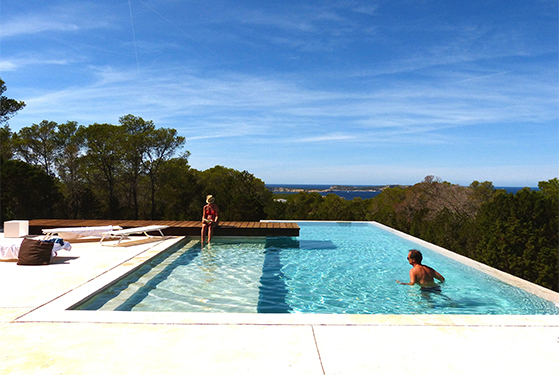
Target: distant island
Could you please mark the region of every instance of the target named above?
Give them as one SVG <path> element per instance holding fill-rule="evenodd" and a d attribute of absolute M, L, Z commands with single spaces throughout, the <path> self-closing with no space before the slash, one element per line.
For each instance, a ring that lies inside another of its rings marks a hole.
<path fill-rule="evenodd" d="M 267 186 L 268 189 L 274 193 L 287 193 L 310 192 L 314 192 L 323 193 L 343 191 L 362 192 L 380 192 L 387 188 L 402 187 L 409 187 L 409 185 L 401 185 L 395 184 L 393 185 L 386 185 L 364 186 L 335 185 L 328 188 L 320 189 L 309 188 L 295 187 Z"/>

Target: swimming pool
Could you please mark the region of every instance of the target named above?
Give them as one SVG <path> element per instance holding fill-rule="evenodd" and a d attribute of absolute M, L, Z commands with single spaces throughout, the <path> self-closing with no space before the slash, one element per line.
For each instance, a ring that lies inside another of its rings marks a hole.
<path fill-rule="evenodd" d="M 504 314 L 522 315 L 533 314 L 559 314 L 559 309 L 555 304 L 405 239 L 369 223 L 302 222 L 299 238 L 274 237 L 253 239 L 239 238 L 215 238 L 211 246 L 202 249 L 198 241 L 191 241 L 164 252 L 145 264 L 132 274 L 115 283 L 76 308 L 82 310 L 211 312 L 365 314 L 479 314 L 483 315 Z M 403 286 L 396 283 L 395 279 L 408 280 L 409 266 L 406 259 L 407 253 L 412 247 L 421 250 L 424 256 L 424 263 L 437 269 L 447 279 L 441 294 L 421 292 L 418 287 Z"/>

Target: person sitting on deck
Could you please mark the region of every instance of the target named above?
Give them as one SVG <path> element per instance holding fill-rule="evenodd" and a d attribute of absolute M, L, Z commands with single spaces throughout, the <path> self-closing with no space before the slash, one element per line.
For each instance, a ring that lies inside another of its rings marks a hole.
<path fill-rule="evenodd" d="M 421 264 L 422 260 L 422 254 L 417 250 L 411 250 L 408 255 L 407 259 L 412 268 L 409 273 L 410 275 L 410 283 L 404 283 L 397 280 L 397 283 L 404 285 L 413 285 L 418 284 L 421 288 L 422 291 L 427 291 L 440 292 L 440 285 L 435 282 L 435 279 L 439 280 L 442 284 L 445 280 L 444 277 L 432 268 Z"/>
<path fill-rule="evenodd" d="M 201 240 L 202 245 L 203 245 L 207 233 L 208 244 L 211 240 L 212 234 L 214 228 L 218 226 L 219 212 L 219 208 L 215 203 L 215 199 L 212 195 L 208 195 L 206 198 L 207 205 L 204 206 L 203 211 L 202 219 Z"/>

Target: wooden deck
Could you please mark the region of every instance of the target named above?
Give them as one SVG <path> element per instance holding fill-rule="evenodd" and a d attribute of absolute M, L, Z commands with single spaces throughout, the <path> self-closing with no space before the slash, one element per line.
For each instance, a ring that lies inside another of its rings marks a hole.
<path fill-rule="evenodd" d="M 116 225 L 120 226 L 124 229 L 152 225 L 166 225 L 170 227 L 163 230 L 164 235 L 183 236 L 200 236 L 201 226 L 201 221 L 170 221 L 158 220 L 154 221 L 146 220 L 78 220 L 56 219 L 37 219 L 29 221 L 29 234 L 38 235 L 43 234 L 42 229 L 58 228 L 63 227 L 82 227 L 99 226 Z M 220 222 L 219 227 L 214 231 L 214 236 L 278 236 L 295 237 L 299 236 L 299 226 L 295 223 L 244 222 L 235 221 L 225 222 Z"/>

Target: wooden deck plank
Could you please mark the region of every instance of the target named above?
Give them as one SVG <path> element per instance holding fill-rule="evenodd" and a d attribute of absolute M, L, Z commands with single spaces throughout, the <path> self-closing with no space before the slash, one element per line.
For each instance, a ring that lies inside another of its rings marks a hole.
<path fill-rule="evenodd" d="M 129 228 L 146 226 L 151 225 L 166 225 L 170 227 L 162 231 L 166 235 L 200 236 L 201 221 L 177 221 L 161 220 L 157 221 L 141 220 L 87 220 L 49 219 L 38 219 L 29 221 L 29 233 L 36 235 L 42 234 L 42 229 L 65 227 L 99 226 L 114 225 L 119 225 L 125 229 Z M 215 236 L 280 236 L 295 237 L 299 235 L 299 226 L 295 223 L 251 222 L 233 221 L 229 222 L 225 221 L 220 223 L 219 227 L 215 231 Z"/>

